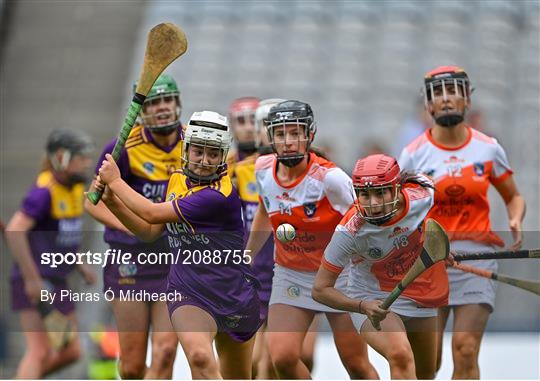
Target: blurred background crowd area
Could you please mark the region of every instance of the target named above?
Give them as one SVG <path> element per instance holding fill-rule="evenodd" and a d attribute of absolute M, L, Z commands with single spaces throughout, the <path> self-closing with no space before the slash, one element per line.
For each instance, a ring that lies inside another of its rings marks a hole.
<path fill-rule="evenodd" d="M 0 124 L 0 219 L 8 221 L 38 173 L 46 136 L 55 128 L 81 129 L 92 135 L 100 149 L 117 134 L 131 98 L 132 84 L 137 79 L 149 28 L 161 22 L 173 22 L 183 28 L 189 41 L 188 52 L 166 71 L 176 78 L 182 93 L 184 124 L 194 110 L 210 109 L 225 114 L 232 99 L 243 96 L 296 99 L 311 103 L 318 125 L 315 145 L 324 148 L 335 162 L 348 172 L 359 157 L 380 150 L 397 156 L 402 148 L 430 124 L 424 116 L 420 90 L 425 73 L 436 66 L 454 64 L 465 68 L 474 86 L 470 123 L 499 140 L 507 152 L 518 185 L 527 200 L 528 210 L 524 225 L 527 247 L 540 247 L 540 1 L 406 1 L 141 1 L 108 1 L 0 0 Z M 540 305 L 538 298 L 504 285 L 498 291 L 497 308 L 490 322 L 490 330 L 540 330 Z M 3 243 L 0 271 L 0 311 L 7 325 L 2 331 L 18 331 L 10 316 L 8 287 L 10 258 Z M 540 267 L 527 261 L 501 261 L 501 272 L 524 278 L 540 279 Z M 500 198 L 491 192 L 493 228 L 506 231 L 506 215 Z M 11 359 L 20 354 L 21 336 L 19 332 L 8 336 Z M 88 218 L 85 227 L 94 246 L 101 238 L 97 225 Z M 90 330 L 89 320 L 99 320 L 98 309 L 88 306 L 82 329 Z"/>

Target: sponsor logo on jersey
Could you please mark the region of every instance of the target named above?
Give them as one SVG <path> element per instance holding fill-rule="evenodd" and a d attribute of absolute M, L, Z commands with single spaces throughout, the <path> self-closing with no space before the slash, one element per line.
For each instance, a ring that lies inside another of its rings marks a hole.
<path fill-rule="evenodd" d="M 270 204 L 269 200 L 267 196 L 264 196 L 263 199 L 264 203 L 266 208 L 268 209 L 270 208 Z"/>
<path fill-rule="evenodd" d="M 287 292 L 289 298 L 298 298 L 300 295 L 300 289 L 298 286 L 294 285 L 288 287 Z"/>
<path fill-rule="evenodd" d="M 121 277 L 126 277 L 133 276 L 137 274 L 137 266 L 134 264 L 123 264 L 118 267 L 118 271 Z"/>
<path fill-rule="evenodd" d="M 394 228 L 392 233 L 388 236 L 388 238 L 392 238 L 400 234 L 405 233 L 409 231 L 409 228 L 407 227 L 402 228 L 398 226 Z"/>
<path fill-rule="evenodd" d="M 317 208 L 316 203 L 312 202 L 310 203 L 306 203 L 302 206 L 304 206 L 304 212 L 307 217 L 310 218 L 316 213 Z"/>
<path fill-rule="evenodd" d="M 153 163 L 149 162 L 144 162 L 142 166 L 145 171 L 150 174 L 151 174 L 155 171 L 155 167 Z"/>
<path fill-rule="evenodd" d="M 279 200 L 294 202 L 298 201 L 293 197 L 289 196 L 288 192 L 283 192 L 283 194 L 275 197 Z"/>
<path fill-rule="evenodd" d="M 59 204 L 59 208 L 61 211 L 65 211 L 67 207 L 66 208 L 66 203 L 64 201 L 60 201 Z"/>
<path fill-rule="evenodd" d="M 485 168 L 484 163 L 478 162 L 476 163 L 474 163 L 473 166 L 474 171 L 477 176 L 483 176 L 485 172 Z"/>
<path fill-rule="evenodd" d="M 448 159 L 443 161 L 446 164 L 450 164 L 463 163 L 466 161 L 463 159 L 459 159 L 457 156 L 453 155 Z"/>
<path fill-rule="evenodd" d="M 465 188 L 462 186 L 458 184 L 453 184 L 445 188 L 445 192 L 448 196 L 453 197 L 458 197 L 464 194 L 465 192 Z"/>
<path fill-rule="evenodd" d="M 382 255 L 382 251 L 380 248 L 376 247 L 372 248 L 369 248 L 368 254 L 370 258 L 376 259 L 380 258 Z"/>
<path fill-rule="evenodd" d="M 164 196 L 166 191 L 166 184 L 160 183 L 152 183 L 146 182 L 142 188 L 142 195 L 148 199 L 152 200 L 155 203 L 162 202 Z"/>

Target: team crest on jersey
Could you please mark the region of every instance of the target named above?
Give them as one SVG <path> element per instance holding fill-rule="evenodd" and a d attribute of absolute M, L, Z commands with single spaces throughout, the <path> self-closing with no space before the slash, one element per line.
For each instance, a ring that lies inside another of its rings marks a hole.
<path fill-rule="evenodd" d="M 256 183 L 252 182 L 249 182 L 247 185 L 247 189 L 250 194 L 256 194 L 257 192 L 257 188 Z"/>
<path fill-rule="evenodd" d="M 377 247 L 372 247 L 374 248 L 369 248 L 368 254 L 369 256 L 370 257 L 374 259 L 379 259 L 382 255 L 382 251 L 381 249 Z"/>
<path fill-rule="evenodd" d="M 118 267 L 118 271 L 121 277 L 126 277 L 133 276 L 137 274 L 137 266 L 134 264 L 123 264 Z"/>
<path fill-rule="evenodd" d="M 473 166 L 474 171 L 477 176 L 483 176 L 485 172 L 485 168 L 484 163 L 478 162 L 476 163 L 474 163 Z"/>
<path fill-rule="evenodd" d="M 172 194 L 171 192 L 167 198 L 167 201 L 171 201 L 175 199 L 176 197 L 176 196 L 175 192 L 172 192 Z"/>
<path fill-rule="evenodd" d="M 287 290 L 287 294 L 289 298 L 298 298 L 300 295 L 300 290 L 298 286 L 294 285 L 293 286 L 289 286 Z"/>
<path fill-rule="evenodd" d="M 317 209 L 316 203 L 312 202 L 308 203 L 306 203 L 302 206 L 304 206 L 304 212 L 307 217 L 310 218 L 316 213 L 316 209 Z"/>
<path fill-rule="evenodd" d="M 155 171 L 155 167 L 153 163 L 149 162 L 144 162 L 142 166 L 145 171 L 150 174 L 151 174 Z"/>

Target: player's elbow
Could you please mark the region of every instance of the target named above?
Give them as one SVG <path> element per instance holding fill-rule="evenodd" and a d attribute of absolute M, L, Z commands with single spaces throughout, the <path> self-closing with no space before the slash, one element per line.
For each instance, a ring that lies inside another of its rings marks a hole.
<path fill-rule="evenodd" d="M 324 304 L 324 299 L 323 295 L 324 295 L 325 288 L 317 284 L 314 284 L 311 294 L 313 299 L 318 302 Z"/>
<path fill-rule="evenodd" d="M 155 241 L 162 235 L 160 234 L 155 234 L 151 232 L 141 232 L 138 234 L 136 234 L 137 238 L 142 241 L 148 243 L 150 243 Z"/>
<path fill-rule="evenodd" d="M 146 243 L 150 243 L 156 240 L 150 237 L 145 234 L 139 234 L 137 235 L 136 235 L 139 240 Z"/>
<path fill-rule="evenodd" d="M 157 224 L 162 222 L 161 219 L 162 219 L 161 214 L 159 211 L 154 208 L 148 208 L 142 213 L 141 218 L 145 220 L 147 223 L 152 224 Z"/>

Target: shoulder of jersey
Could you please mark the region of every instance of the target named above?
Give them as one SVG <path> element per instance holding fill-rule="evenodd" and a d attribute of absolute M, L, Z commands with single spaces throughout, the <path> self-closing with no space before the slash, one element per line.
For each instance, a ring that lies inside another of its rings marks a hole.
<path fill-rule="evenodd" d="M 214 182 L 208 186 L 206 187 L 217 192 L 225 197 L 230 197 L 231 193 L 235 193 L 237 197 L 238 197 L 235 189 L 232 184 L 231 178 L 229 175 L 225 175 L 218 180 Z"/>
<path fill-rule="evenodd" d="M 146 137 L 145 139 L 143 128 L 145 128 L 141 125 L 137 125 L 133 127 L 125 144 L 125 148 L 128 149 L 146 142 Z"/>
<path fill-rule="evenodd" d="M 420 135 L 405 147 L 406 152 L 410 154 L 414 153 L 416 151 L 430 141 L 429 140 L 427 136 L 430 130 L 426 130 L 425 132 Z"/>
<path fill-rule="evenodd" d="M 51 171 L 42 171 L 38 176 L 35 183 L 38 188 L 49 188 L 54 185 L 56 181 Z"/>
<path fill-rule="evenodd" d="M 322 181 L 328 172 L 335 169 L 339 169 L 333 162 L 329 160 L 313 154 L 312 157 L 313 163 L 309 169 L 308 176 L 316 179 Z"/>
<path fill-rule="evenodd" d="M 345 231 L 353 235 L 355 235 L 365 223 L 365 220 L 359 215 L 357 210 L 354 204 L 347 212 L 343 217 L 341 221 L 338 226 L 340 230 Z"/>
<path fill-rule="evenodd" d="M 180 178 L 184 178 L 185 176 L 182 170 L 180 169 L 179 169 L 172 172 L 169 178 L 169 182 L 171 182 Z"/>
<path fill-rule="evenodd" d="M 275 154 L 266 154 L 268 155 L 263 155 L 258 157 L 256 160 L 255 165 L 255 169 L 257 170 L 261 170 L 265 169 L 272 168 L 275 162 L 276 158 Z"/>
<path fill-rule="evenodd" d="M 235 167 L 243 167 L 252 165 L 256 162 L 257 158 L 257 156 L 255 155 L 251 155 L 240 161 L 236 163 Z"/>
<path fill-rule="evenodd" d="M 236 165 L 237 161 L 237 152 L 235 149 L 231 149 L 228 153 L 226 160 L 226 164 L 230 167 Z"/>
<path fill-rule="evenodd" d="M 419 185 L 415 184 L 405 184 L 403 191 L 406 192 L 409 198 L 409 201 L 421 200 L 422 199 L 430 200 L 433 196 L 434 191 L 430 188 L 425 188 Z M 423 181 L 429 184 L 433 185 L 433 181 L 428 177 L 424 175 L 419 174 L 418 176 L 422 178 Z"/>
<path fill-rule="evenodd" d="M 498 143 L 496 139 L 485 134 L 475 129 L 471 128 L 472 136 L 472 138 L 481 142 L 494 145 Z"/>
<path fill-rule="evenodd" d="M 314 164 L 316 164 L 321 167 L 328 168 L 336 168 L 336 167 L 335 163 L 334 163 L 328 159 L 322 157 L 317 155 L 318 154 L 313 153 L 311 157 L 311 158 L 314 162 Z"/>

